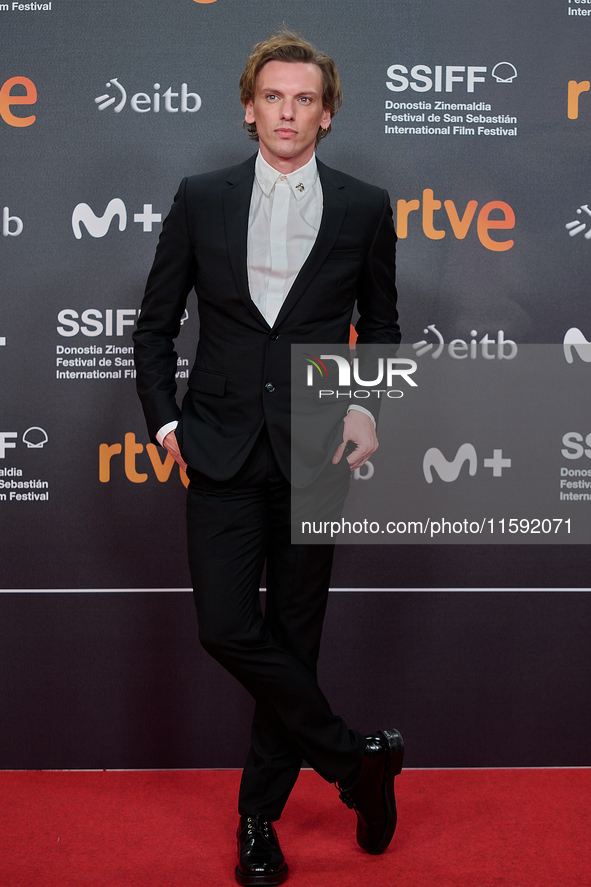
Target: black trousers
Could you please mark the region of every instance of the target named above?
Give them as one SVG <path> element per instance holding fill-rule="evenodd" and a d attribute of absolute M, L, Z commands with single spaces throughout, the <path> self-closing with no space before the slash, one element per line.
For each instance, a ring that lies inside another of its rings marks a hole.
<path fill-rule="evenodd" d="M 304 759 L 328 782 L 343 781 L 359 766 L 365 747 L 364 738 L 333 713 L 315 678 L 333 557 L 333 545 L 290 545 L 290 486 L 277 465 L 264 429 L 242 469 L 229 481 L 215 482 L 190 468 L 187 507 L 188 547 L 201 645 L 249 690 L 256 702 L 250 749 L 242 776 L 238 811 L 245 815 L 261 814 L 272 821 L 279 818 Z M 343 503 L 349 483 L 349 467 L 344 463 L 325 469 L 332 473 L 329 487 L 340 490 Z M 259 594 L 260 578 L 266 560 L 266 607 L 263 615 Z"/>

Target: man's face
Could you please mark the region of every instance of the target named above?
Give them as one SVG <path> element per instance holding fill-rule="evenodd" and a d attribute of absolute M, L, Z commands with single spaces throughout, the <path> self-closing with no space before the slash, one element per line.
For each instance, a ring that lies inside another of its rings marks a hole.
<path fill-rule="evenodd" d="M 254 99 L 247 102 L 245 109 L 245 119 L 248 124 L 256 123 L 262 157 L 271 165 L 284 173 L 298 169 L 312 157 L 319 127 L 328 128 L 331 119 L 329 110 L 322 105 L 323 84 L 321 70 L 315 63 L 274 61 L 267 62 L 258 74 Z"/>

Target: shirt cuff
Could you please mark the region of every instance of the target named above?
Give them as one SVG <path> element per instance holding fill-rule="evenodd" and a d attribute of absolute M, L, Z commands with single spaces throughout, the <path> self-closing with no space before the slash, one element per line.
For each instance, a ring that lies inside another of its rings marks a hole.
<path fill-rule="evenodd" d="M 352 410 L 356 410 L 361 412 L 367 415 L 372 421 L 375 429 L 376 427 L 376 422 L 375 418 L 371 412 L 365 408 L 359 405 L 352 404 L 348 407 L 347 414 Z"/>
<path fill-rule="evenodd" d="M 155 436 L 158 443 L 163 447 L 163 441 L 167 434 L 177 429 L 178 424 L 178 420 L 174 420 L 161 427 Z"/>

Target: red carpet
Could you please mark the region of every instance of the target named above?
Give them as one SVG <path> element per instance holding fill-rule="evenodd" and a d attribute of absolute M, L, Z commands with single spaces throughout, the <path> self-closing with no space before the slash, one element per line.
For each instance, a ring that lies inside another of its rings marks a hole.
<path fill-rule="evenodd" d="M 355 816 L 339 802 L 335 790 L 310 771 L 303 771 L 277 830 L 291 871 L 288 883 L 294 887 L 478 887 L 588 887 L 591 883 L 591 769 L 559 770 L 495 770 L 405 771 L 396 781 L 400 822 L 392 845 L 382 857 L 371 857 L 359 850 L 354 842 Z M 239 772 L 233 771 L 39 772 L 0 772 L 0 887 L 184 887 L 233 885 L 235 809 Z"/>

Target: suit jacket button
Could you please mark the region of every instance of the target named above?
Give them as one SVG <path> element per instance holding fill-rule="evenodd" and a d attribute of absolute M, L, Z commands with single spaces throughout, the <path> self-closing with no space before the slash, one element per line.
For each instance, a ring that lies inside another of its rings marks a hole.
<path fill-rule="evenodd" d="M 275 391 L 275 387 L 272 382 L 267 382 L 265 385 L 265 389 L 269 392 L 271 393 Z"/>
<path fill-rule="evenodd" d="M 272 341 L 276 341 L 279 337 L 279 335 L 277 334 L 272 334 L 271 333 L 270 338 Z"/>

